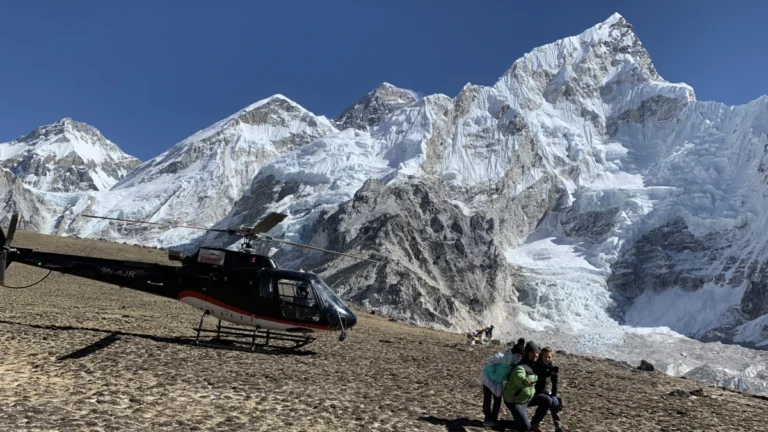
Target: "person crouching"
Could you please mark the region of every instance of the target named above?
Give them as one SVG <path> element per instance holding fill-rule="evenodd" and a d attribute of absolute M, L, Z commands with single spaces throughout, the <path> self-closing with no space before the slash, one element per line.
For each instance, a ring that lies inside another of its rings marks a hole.
<path fill-rule="evenodd" d="M 531 341 L 525 345 L 525 356 L 512 370 L 509 375 L 503 391 L 503 399 L 513 418 L 513 428 L 517 430 L 540 432 L 538 425 L 550 409 L 552 405 L 552 399 L 546 394 L 536 394 L 535 388 L 538 378 L 533 369 L 540 351 L 538 345 Z M 529 421 L 527 411 L 528 406 L 537 407 L 534 417 Z"/>
<path fill-rule="evenodd" d="M 521 338 L 511 349 L 495 354 L 488 359 L 480 375 L 480 380 L 483 385 L 483 402 L 484 426 L 494 427 L 498 422 L 498 415 L 500 410 L 503 387 L 503 383 L 507 378 L 513 366 L 517 364 L 523 357 L 525 340 Z M 491 408 L 491 399 L 494 405 Z"/>

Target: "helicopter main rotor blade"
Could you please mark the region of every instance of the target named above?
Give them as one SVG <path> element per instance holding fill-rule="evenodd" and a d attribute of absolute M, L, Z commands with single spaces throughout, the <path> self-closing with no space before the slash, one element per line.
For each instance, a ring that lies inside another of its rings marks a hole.
<path fill-rule="evenodd" d="M 142 224 L 147 224 L 166 227 L 171 228 L 183 228 L 218 232 L 227 233 L 231 233 L 230 230 L 211 228 L 199 227 L 195 226 L 183 225 L 176 225 L 170 224 L 136 220 L 110 217 L 82 214 L 82 216 L 90 218 L 102 219 L 118 221 L 122 222 Z"/>
<path fill-rule="evenodd" d="M 257 238 L 258 240 L 269 241 L 277 242 L 299 247 L 305 248 L 328 253 L 334 254 L 367 261 L 378 263 L 383 262 L 381 261 L 375 260 L 368 258 L 329 250 L 317 247 L 307 245 L 284 240 L 271 237 L 267 236 L 258 236 Z"/>
<path fill-rule="evenodd" d="M 288 215 L 274 212 L 270 213 L 250 230 L 250 234 L 256 234 L 265 233 L 284 220 Z"/>

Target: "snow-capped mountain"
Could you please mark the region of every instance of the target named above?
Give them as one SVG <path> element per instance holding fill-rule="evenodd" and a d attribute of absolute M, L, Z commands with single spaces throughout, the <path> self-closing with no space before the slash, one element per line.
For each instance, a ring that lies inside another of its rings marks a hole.
<path fill-rule="evenodd" d="M 169 223 L 209 227 L 224 217 L 251 182 L 265 162 L 278 156 L 295 150 L 318 138 L 337 131 L 325 117 L 314 115 L 282 95 L 275 95 L 251 105 L 176 144 L 167 151 L 139 166 L 109 191 L 89 204 L 90 212 L 100 215 Z M 138 225 L 132 226 L 91 219 L 85 220 L 79 219 L 68 229 L 80 236 L 92 236 L 115 240 L 128 239 L 155 246 L 165 246 L 183 243 L 201 234 L 196 231 L 185 229 L 167 230 Z"/>
<path fill-rule="evenodd" d="M 341 295 L 413 323 L 461 331 L 492 322 L 500 335 L 514 336 L 532 332 L 578 352 L 595 353 L 633 361 L 640 354 L 671 374 L 711 378 L 750 391 L 768 391 L 768 370 L 742 365 L 768 360 L 738 347 L 702 348 L 680 335 L 768 348 L 768 132 L 768 96 L 738 107 L 697 101 L 690 85 L 664 81 L 631 25 L 616 13 L 587 31 L 532 50 L 516 61 L 492 86 L 466 85 L 455 97 L 439 94 L 421 98 L 386 84 L 371 92 L 331 122 L 278 95 L 259 102 L 190 137 L 137 168 L 107 192 L 68 194 L 32 191 L 5 170 L 6 202 L 30 212 L 64 214 L 38 221 L 41 231 L 185 248 L 214 243 L 234 246 L 237 239 L 183 229 L 159 230 L 76 218 L 85 213 L 217 227 L 253 224 L 272 210 L 290 215 L 270 234 L 330 249 L 387 257 L 380 265 L 285 247 L 275 254 L 282 267 L 300 267 L 320 273 Z M 669 359 L 668 343 L 691 348 L 685 359 Z"/>
<path fill-rule="evenodd" d="M 95 127 L 67 118 L 53 124 L 39 127 L 29 134 L 7 143 L 0 143 L 0 166 L 10 170 L 25 184 L 42 191 L 65 192 L 104 191 L 109 189 L 135 167 L 140 164 L 140 160 L 121 151 L 119 147 L 107 139 Z"/>
<path fill-rule="evenodd" d="M 329 136 L 267 163 L 221 226 L 256 220 L 269 211 L 283 211 L 292 215 L 274 232 L 295 241 L 351 252 L 375 251 L 389 259 L 378 265 L 283 248 L 277 255 L 280 262 L 315 270 L 346 296 L 418 324 L 463 330 L 490 322 L 511 335 L 521 326 L 540 331 L 568 331 L 580 351 L 600 352 L 629 340 L 634 328 L 665 326 L 685 335 L 765 347 L 768 342 L 765 272 L 765 169 L 766 123 L 765 97 L 740 107 L 697 101 L 691 86 L 666 82 L 659 74 L 631 25 L 617 14 L 585 32 L 536 49 L 522 57 L 491 87 L 466 85 L 455 98 L 434 94 L 398 109 L 364 131 L 349 131 Z M 671 364 L 661 358 L 657 362 L 680 375 L 704 366 L 703 360 Z M 739 386 L 764 389 L 765 371 L 752 372 Z M 226 240 L 209 235 L 205 241 Z"/>
<path fill-rule="evenodd" d="M 674 115 L 695 98 L 690 86 L 668 83 L 659 76 L 637 36 L 623 18 L 616 15 L 586 32 L 537 49 L 521 58 L 491 87 L 466 85 L 454 99 L 444 95 L 428 96 L 392 113 L 367 132 L 355 131 L 330 136 L 269 162 L 256 178 L 250 192 L 236 204 L 225 224 L 254 220 L 268 210 L 292 213 L 277 232 L 295 241 L 375 250 L 391 258 L 386 270 L 356 271 L 352 295 L 408 317 L 425 317 L 420 324 L 446 323 L 449 328 L 468 328 L 488 319 L 501 320 L 520 313 L 542 326 L 596 326 L 607 331 L 608 340 L 622 334 L 619 328 L 601 325 L 615 322 L 609 311 L 614 307 L 606 282 L 611 267 L 605 253 L 573 260 L 592 288 L 586 291 L 577 286 L 557 288 L 562 301 L 536 307 L 541 288 L 557 280 L 512 253 L 526 251 L 535 227 L 561 209 L 572 209 L 581 195 L 608 189 L 611 183 L 619 190 L 638 188 L 638 174 L 621 170 L 612 151 L 621 146 L 610 138 L 635 111 L 648 112 L 649 119 Z M 369 178 L 387 185 L 393 196 L 381 203 L 359 190 Z M 420 298 L 419 302 L 386 301 L 365 292 L 398 289 L 413 286 L 407 297 Z M 493 272 L 479 271 L 468 280 L 466 269 L 451 262 L 477 257 L 477 269 L 499 269 Z M 571 300 L 581 296 L 589 319 L 575 319 Z M 328 265 L 327 276 L 358 264 L 342 258 Z M 478 242 L 464 237 L 463 231 L 478 232 L 481 225 L 488 238 Z M 451 260 L 444 249 L 448 241 L 459 253 Z M 420 203 L 416 214 L 405 216 L 412 203 Z M 465 301 L 458 301 L 457 290 L 469 289 Z M 386 230 L 386 225 L 402 221 L 408 225 Z M 335 216 L 339 224 L 315 223 Z M 367 196 L 365 206 L 355 206 L 355 199 Z M 569 214 L 574 219 L 582 217 L 578 207 Z M 352 217 L 345 214 L 355 207 L 363 208 Z M 560 233 L 563 241 L 577 242 Z M 404 240 L 418 237 L 416 245 Z M 616 258 L 619 248 L 611 251 Z"/>
<path fill-rule="evenodd" d="M 341 130 L 349 128 L 354 128 L 365 131 L 381 122 L 387 116 L 393 112 L 419 99 L 414 92 L 396 87 L 391 84 L 384 82 L 375 89 L 364 96 L 354 104 L 347 108 L 337 117 L 333 121 L 337 128 Z"/>

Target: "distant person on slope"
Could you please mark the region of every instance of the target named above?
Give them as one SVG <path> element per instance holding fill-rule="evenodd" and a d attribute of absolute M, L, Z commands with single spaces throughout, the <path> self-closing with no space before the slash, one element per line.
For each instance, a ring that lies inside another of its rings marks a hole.
<path fill-rule="evenodd" d="M 503 385 L 513 366 L 517 364 L 523 357 L 525 340 L 521 338 L 516 345 L 506 351 L 495 354 L 488 359 L 481 373 L 480 380 L 483 385 L 483 400 L 484 426 L 495 426 L 498 421 L 498 415 L 500 410 Z M 491 409 L 491 398 L 493 401 L 493 406 Z"/>
<path fill-rule="evenodd" d="M 509 375 L 503 391 L 503 396 L 505 404 L 512 414 L 513 420 L 513 428 L 517 430 L 540 432 L 539 424 L 551 407 L 552 399 L 546 394 L 535 394 L 535 388 L 538 378 L 533 369 L 539 354 L 539 346 L 530 340 L 525 346 L 525 357 L 512 370 Z M 538 407 L 532 420 L 528 419 L 527 410 L 529 406 Z"/>
<path fill-rule="evenodd" d="M 554 351 L 549 347 L 543 347 L 540 353 L 538 361 L 534 364 L 533 369 L 538 378 L 535 387 L 535 395 L 543 394 L 549 395 L 552 401 L 552 405 L 550 411 L 555 428 L 555 432 L 562 432 L 562 423 L 560 413 L 563 409 L 562 402 L 557 393 L 558 391 L 559 367 L 553 363 L 554 357 Z M 548 386 L 551 380 L 551 392 Z"/>

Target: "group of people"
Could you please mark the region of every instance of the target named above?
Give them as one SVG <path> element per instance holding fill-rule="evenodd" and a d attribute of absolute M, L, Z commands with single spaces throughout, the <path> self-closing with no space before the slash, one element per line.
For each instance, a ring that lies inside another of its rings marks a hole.
<path fill-rule="evenodd" d="M 514 430 L 541 432 L 539 425 L 549 411 L 551 413 L 556 432 L 562 432 L 561 412 L 563 408 L 562 401 L 558 395 L 558 377 L 559 369 L 554 363 L 554 351 L 549 347 L 540 348 L 536 343 L 520 338 L 512 348 L 489 357 L 479 379 L 483 385 L 483 400 L 484 426 L 492 427 L 497 425 L 502 400 L 512 414 Z M 534 416 L 529 421 L 527 407 L 537 407 Z"/>
<path fill-rule="evenodd" d="M 468 337 L 472 344 L 478 344 L 483 343 L 486 341 L 490 342 L 493 338 L 493 332 L 494 326 L 493 325 L 475 330 L 471 332 L 467 333 L 467 338 Z"/>

